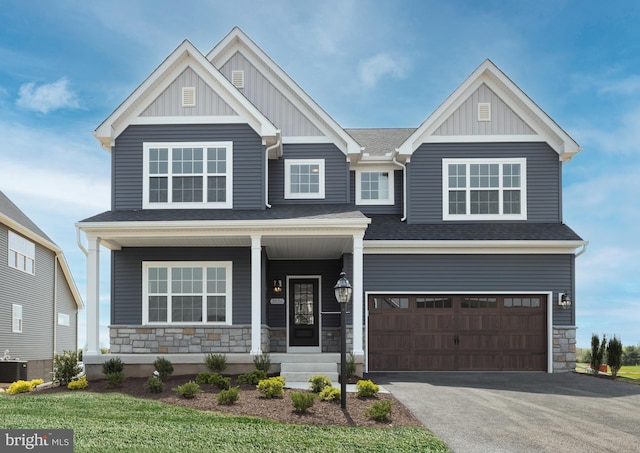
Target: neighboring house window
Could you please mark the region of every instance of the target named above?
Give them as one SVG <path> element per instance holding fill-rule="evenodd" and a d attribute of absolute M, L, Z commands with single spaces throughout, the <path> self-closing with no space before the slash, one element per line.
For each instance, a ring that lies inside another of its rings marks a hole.
<path fill-rule="evenodd" d="M 394 204 L 394 174 L 393 170 L 389 171 L 364 171 L 358 170 L 356 173 L 356 204 L 361 205 L 387 205 Z"/>
<path fill-rule="evenodd" d="M 14 268 L 30 274 L 34 274 L 35 252 L 35 244 L 32 242 L 10 231 L 8 232 L 8 265 Z"/>
<path fill-rule="evenodd" d="M 22 333 L 23 329 L 23 320 L 22 305 L 12 304 L 12 332 L 17 333 Z"/>
<path fill-rule="evenodd" d="M 58 312 L 58 325 L 63 326 L 70 326 L 70 315 L 68 314 Z"/>
<path fill-rule="evenodd" d="M 324 159 L 287 159 L 285 162 L 285 199 L 323 199 L 325 196 L 325 184 L 324 163 Z"/>
<path fill-rule="evenodd" d="M 443 159 L 443 220 L 523 220 L 527 219 L 526 202 L 526 159 Z"/>
<path fill-rule="evenodd" d="M 213 208 L 232 208 L 232 169 L 233 155 L 231 142 L 210 142 L 206 143 L 144 143 L 144 161 L 143 204 L 144 208 L 196 208 L 200 207 Z"/>
<path fill-rule="evenodd" d="M 232 262 L 144 262 L 143 267 L 143 324 L 160 324 L 231 324 L 231 304 Z"/>

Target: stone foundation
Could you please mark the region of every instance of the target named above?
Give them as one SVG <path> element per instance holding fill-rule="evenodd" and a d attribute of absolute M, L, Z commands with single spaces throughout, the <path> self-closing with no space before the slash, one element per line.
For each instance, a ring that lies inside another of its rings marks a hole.
<path fill-rule="evenodd" d="M 572 371 L 575 369 L 576 359 L 576 326 L 553 326 L 553 348 L 552 352 L 553 356 L 553 372 L 555 373 Z"/>

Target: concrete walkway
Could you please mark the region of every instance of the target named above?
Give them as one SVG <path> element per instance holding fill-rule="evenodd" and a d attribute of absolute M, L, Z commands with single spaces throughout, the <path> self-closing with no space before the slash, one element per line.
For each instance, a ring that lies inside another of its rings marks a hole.
<path fill-rule="evenodd" d="M 431 372 L 427 373 L 370 373 L 369 378 L 385 387 L 401 402 L 429 429 L 457 453 L 520 452 L 640 452 L 640 385 L 627 384 L 574 373 L 553 374 L 539 373 L 447 373 Z"/>

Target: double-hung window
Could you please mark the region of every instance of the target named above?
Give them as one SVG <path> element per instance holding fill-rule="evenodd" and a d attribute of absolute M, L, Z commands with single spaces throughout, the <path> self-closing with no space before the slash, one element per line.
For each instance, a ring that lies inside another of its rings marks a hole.
<path fill-rule="evenodd" d="M 35 244 L 9 230 L 8 235 L 8 265 L 13 268 L 20 270 L 29 274 L 34 274 L 35 254 Z"/>
<path fill-rule="evenodd" d="M 527 220 L 526 203 L 526 158 L 516 159 L 443 159 L 443 220 Z"/>
<path fill-rule="evenodd" d="M 325 184 L 324 159 L 285 159 L 285 199 L 324 199 L 325 195 Z"/>
<path fill-rule="evenodd" d="M 387 205 L 394 204 L 394 174 L 393 170 L 381 171 L 374 171 L 356 170 L 356 204 L 361 205 Z"/>
<path fill-rule="evenodd" d="M 143 324 L 231 324 L 231 316 L 232 262 L 143 262 Z"/>
<path fill-rule="evenodd" d="M 12 333 L 23 333 L 23 309 L 22 305 L 16 304 L 12 304 Z"/>
<path fill-rule="evenodd" d="M 232 208 L 232 188 L 233 148 L 231 142 L 199 142 L 197 143 L 144 143 L 144 155 L 143 206 L 148 209 L 161 208 L 196 208 L 200 207 L 211 208 Z"/>

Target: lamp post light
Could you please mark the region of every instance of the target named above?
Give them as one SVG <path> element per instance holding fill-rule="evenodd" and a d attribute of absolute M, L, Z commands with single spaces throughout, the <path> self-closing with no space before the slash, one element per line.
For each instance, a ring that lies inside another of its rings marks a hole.
<path fill-rule="evenodd" d="M 341 385 L 341 407 L 344 411 L 346 408 L 346 382 L 347 378 L 346 365 L 346 306 L 350 299 L 352 294 L 352 287 L 346 276 L 345 272 L 341 272 L 340 278 L 334 287 L 335 296 L 340 306 L 341 332 L 341 371 L 340 375 Z"/>

